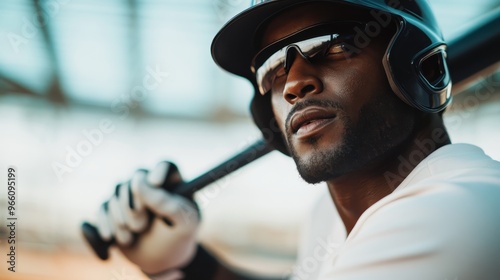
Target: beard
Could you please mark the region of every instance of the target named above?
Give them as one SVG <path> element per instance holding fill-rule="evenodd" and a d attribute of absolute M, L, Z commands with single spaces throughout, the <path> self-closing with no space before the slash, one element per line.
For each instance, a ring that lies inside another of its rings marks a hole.
<path fill-rule="evenodd" d="M 290 153 L 296 164 L 299 174 L 306 182 L 314 184 L 340 177 L 351 172 L 361 170 L 371 164 L 376 164 L 377 160 L 382 160 L 391 154 L 397 152 L 399 146 L 410 138 L 415 126 L 417 111 L 405 104 L 392 93 L 386 93 L 381 97 L 375 98 L 361 108 L 356 122 L 347 114 L 341 104 L 333 101 L 315 100 L 307 100 L 297 106 L 290 112 L 289 117 L 298 110 L 313 105 L 334 108 L 339 112 L 336 121 L 342 122 L 344 129 L 340 144 L 324 147 L 319 147 L 319 140 L 321 136 L 307 139 L 307 143 L 313 150 L 310 156 L 302 158 L 291 144 L 292 133 L 287 133 L 286 137 Z"/>

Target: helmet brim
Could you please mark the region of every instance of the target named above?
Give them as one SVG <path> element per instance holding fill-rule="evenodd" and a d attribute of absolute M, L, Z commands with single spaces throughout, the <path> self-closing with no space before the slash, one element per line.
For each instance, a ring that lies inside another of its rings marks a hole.
<path fill-rule="evenodd" d="M 211 53 L 214 60 L 217 65 L 229 72 L 246 78 L 253 81 L 253 74 L 250 68 L 251 62 L 254 56 L 259 50 L 255 40 L 257 33 L 260 29 L 261 25 L 274 15 L 283 10 L 298 4 L 304 4 L 303 0 L 283 0 L 281 1 L 270 1 L 262 3 L 244 11 L 237 15 L 223 26 L 213 39 L 211 47 Z M 363 7 L 354 1 L 317 0 L 308 2 L 324 2 L 344 4 L 351 4 L 359 8 Z"/>

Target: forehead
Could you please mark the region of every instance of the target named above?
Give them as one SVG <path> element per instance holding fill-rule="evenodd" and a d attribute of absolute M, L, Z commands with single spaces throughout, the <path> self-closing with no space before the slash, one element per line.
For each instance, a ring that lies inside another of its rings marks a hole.
<path fill-rule="evenodd" d="M 295 6 L 280 12 L 267 21 L 263 26 L 260 33 L 259 44 L 261 48 L 266 46 L 290 34 L 303 29 L 314 24 L 327 22 L 349 20 L 363 20 L 367 19 L 368 15 L 367 11 L 358 9 L 354 7 L 345 5 L 328 3 L 308 3 Z"/>

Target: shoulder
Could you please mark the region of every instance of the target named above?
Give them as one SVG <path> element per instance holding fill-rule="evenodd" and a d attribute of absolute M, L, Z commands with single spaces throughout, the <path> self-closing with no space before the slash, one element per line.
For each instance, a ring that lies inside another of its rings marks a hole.
<path fill-rule="evenodd" d="M 341 271 L 349 267 L 360 267 L 385 268 L 397 275 L 387 275 L 381 270 L 382 275 L 389 277 L 396 277 L 406 269 L 419 272 L 420 279 L 444 279 L 452 277 L 482 279 L 478 276 L 489 276 L 500 273 L 498 265 L 500 258 L 500 244 L 497 239 L 500 234 L 500 220 L 497 215 L 500 211 L 500 163 L 492 160 L 480 152 L 475 147 L 451 146 L 431 157 L 415 170 L 416 174 L 406 182 L 404 186 L 375 204 L 364 213 L 349 236 L 337 262 L 337 269 Z"/>
<path fill-rule="evenodd" d="M 364 219 L 382 214 L 387 215 L 391 214 L 400 215 L 391 209 L 396 208 L 401 214 L 409 212 L 413 213 L 412 220 L 420 218 L 430 221 L 447 216 L 458 216 L 463 214 L 463 219 L 475 215 L 489 213 L 488 218 L 494 214 L 490 212 L 500 207 L 500 180 L 500 162 L 495 161 L 485 155 L 483 151 L 477 147 L 465 144 L 455 144 L 446 146 L 437 151 L 420 163 L 394 192 L 378 202 L 365 212 Z M 431 211 L 435 212 L 431 215 Z"/>

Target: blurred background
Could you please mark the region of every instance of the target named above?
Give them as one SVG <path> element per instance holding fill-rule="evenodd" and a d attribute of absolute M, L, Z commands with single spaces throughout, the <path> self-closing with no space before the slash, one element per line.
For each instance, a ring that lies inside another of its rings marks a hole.
<path fill-rule="evenodd" d="M 0 224 L 7 224 L 7 167 L 14 166 L 18 169 L 16 248 L 16 274 L 7 270 L 8 227 L 0 226 L 0 279 L 74 279 L 133 280 L 144 279 L 140 272 L 113 251 L 110 261 L 100 262 L 85 244 L 80 234 L 80 223 L 85 220 L 93 221 L 99 205 L 112 194 L 117 183 L 126 180 L 137 168 L 152 168 L 159 161 L 168 159 L 177 163 L 186 179 L 193 178 L 259 139 L 260 133 L 250 119 L 247 108 L 253 91 L 248 83 L 219 69 L 210 58 L 210 43 L 217 31 L 231 16 L 249 6 L 249 0 L 107 0 L 5 0 L 0 2 Z M 304 216 L 317 197 L 326 193 L 323 185 L 309 186 L 300 179 L 291 159 L 274 152 L 199 192 L 196 198 L 202 210 L 203 222 L 200 237 L 203 243 L 228 263 L 241 269 L 271 275 L 283 275 L 290 271 L 296 252 L 296 243 Z M 454 102 L 444 115 L 453 141 L 477 144 L 493 158 L 500 160 L 500 129 L 500 67 L 479 74 L 454 92 Z M 447 39 L 452 39 L 484 15 L 500 6 L 499 0 L 430 0 Z"/>

